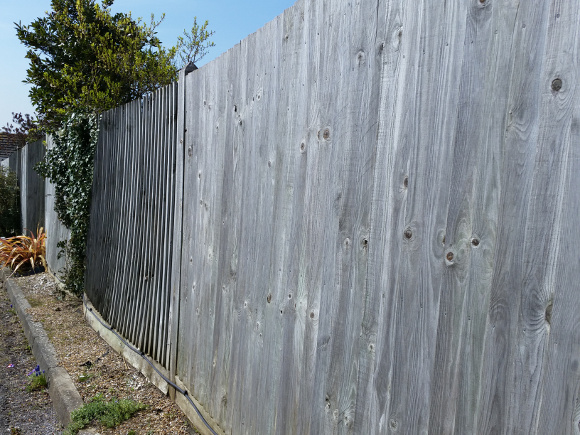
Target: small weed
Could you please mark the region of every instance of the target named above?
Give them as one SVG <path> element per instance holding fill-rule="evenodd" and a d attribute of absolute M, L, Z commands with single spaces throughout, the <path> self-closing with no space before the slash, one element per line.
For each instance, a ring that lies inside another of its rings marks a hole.
<path fill-rule="evenodd" d="M 191 425 L 192 424 L 188 421 L 190 420 L 185 419 L 186 424 L 188 425 L 189 431 L 190 434 L 201 435 L 201 431 L 200 433 L 197 428 Z"/>
<path fill-rule="evenodd" d="M 10 434 L 13 435 L 20 435 L 22 433 L 20 429 L 21 428 L 14 427 L 10 427 Z"/>
<path fill-rule="evenodd" d="M 44 371 L 41 371 L 38 364 L 35 369 L 28 373 L 29 381 L 25 391 L 29 392 L 41 390 L 47 388 L 47 380 Z"/>
<path fill-rule="evenodd" d="M 93 374 L 88 373 L 84 373 L 78 376 L 78 380 L 79 382 L 83 382 L 93 377 L 95 375 Z"/>
<path fill-rule="evenodd" d="M 27 386 L 27 390 L 28 392 L 41 390 L 47 388 L 48 384 L 46 378 L 44 374 L 39 375 L 39 376 L 32 378 Z"/>
<path fill-rule="evenodd" d="M 135 413 L 147 407 L 143 404 L 129 399 L 114 400 L 106 401 L 102 394 L 98 394 L 89 402 L 79 409 L 71 413 L 71 422 L 67 427 L 64 433 L 66 435 L 73 434 L 77 434 L 79 430 L 85 427 L 95 420 L 104 426 L 110 428 L 115 427 L 124 421 L 128 419 Z"/>
<path fill-rule="evenodd" d="M 11 308 L 7 311 L 13 315 L 16 315 L 17 313 L 15 309 L 11 307 Z"/>
<path fill-rule="evenodd" d="M 34 308 L 38 307 L 43 305 L 44 303 L 41 299 L 33 298 L 29 296 L 27 299 L 31 307 Z"/>
<path fill-rule="evenodd" d="M 129 430 L 127 433 L 127 435 L 137 435 L 137 433 L 133 430 Z"/>

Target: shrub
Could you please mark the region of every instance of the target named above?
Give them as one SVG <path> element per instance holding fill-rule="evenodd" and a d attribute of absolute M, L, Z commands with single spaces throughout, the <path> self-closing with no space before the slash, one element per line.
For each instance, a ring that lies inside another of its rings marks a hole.
<path fill-rule="evenodd" d="M 20 227 L 21 223 L 20 214 L 20 197 L 16 174 L 8 169 L 0 166 L 0 236 L 8 237 L 15 236 L 20 233 Z"/>
<path fill-rule="evenodd" d="M 30 237 L 26 236 L 17 236 L 0 240 L 0 266 L 9 266 L 15 274 L 20 268 L 22 272 L 31 271 L 35 271 L 41 266 L 46 268 L 45 251 L 46 234 L 41 227 L 37 232 L 37 237 L 30 231 Z"/>

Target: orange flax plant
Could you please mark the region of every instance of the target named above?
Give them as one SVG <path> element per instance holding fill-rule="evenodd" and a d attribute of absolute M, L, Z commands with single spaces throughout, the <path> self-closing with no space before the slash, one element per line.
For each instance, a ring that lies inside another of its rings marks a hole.
<path fill-rule="evenodd" d="M 19 269 L 26 270 L 33 270 L 40 265 L 46 268 L 45 251 L 46 234 L 41 226 L 37 231 L 36 237 L 30 230 L 30 237 L 25 235 L 6 238 L 0 238 L 0 266 L 7 266 L 11 268 L 14 275 Z"/>

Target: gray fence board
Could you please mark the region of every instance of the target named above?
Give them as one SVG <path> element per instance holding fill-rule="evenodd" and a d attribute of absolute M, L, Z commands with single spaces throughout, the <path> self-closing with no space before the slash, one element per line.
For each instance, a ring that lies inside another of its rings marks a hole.
<path fill-rule="evenodd" d="M 34 170 L 35 165 L 44 158 L 44 148 L 43 139 L 26 144 L 21 150 L 21 170 L 16 174 L 20 174 L 19 181 L 20 187 L 22 222 L 22 232 L 29 236 L 31 231 L 36 235 L 38 227 L 44 227 L 45 221 L 45 183 L 43 178 Z"/>
<path fill-rule="evenodd" d="M 174 105 L 177 111 L 175 145 L 175 169 L 174 210 L 173 233 L 168 234 L 172 239 L 172 246 L 174 255 L 171 267 L 171 295 L 168 320 L 169 326 L 168 336 L 169 352 L 169 370 L 172 381 L 175 381 L 177 365 L 178 332 L 181 297 L 181 272 L 183 237 L 182 233 L 183 223 L 183 200 L 185 145 L 184 141 L 185 129 L 185 97 L 186 77 L 185 68 L 179 72 L 177 100 Z M 176 391 L 170 390 L 173 399 Z"/>
<path fill-rule="evenodd" d="M 544 187 L 539 176 L 534 190 L 541 194 L 537 202 L 537 215 L 547 214 L 553 219 L 539 223 L 536 219 L 534 224 L 550 230 L 542 234 L 547 240 L 541 240 L 547 249 L 545 253 L 555 261 L 538 262 L 545 275 L 542 283 L 530 269 L 532 296 L 528 318 L 530 338 L 543 338 L 536 341 L 537 358 L 528 360 L 538 368 L 533 372 L 540 385 L 536 393 L 548 399 L 534 407 L 533 429 L 539 433 L 552 430 L 563 433 L 576 433 L 580 431 L 580 385 L 578 373 L 578 358 L 580 346 L 580 303 L 574 259 L 578 258 L 577 247 L 574 243 L 578 230 L 579 198 L 577 184 L 573 181 L 578 173 L 578 140 L 580 133 L 578 126 L 579 113 L 578 96 L 580 90 L 577 85 L 578 71 L 574 61 L 578 54 L 580 36 L 577 27 L 571 25 L 574 15 L 578 14 L 578 4 L 570 3 L 561 6 L 560 10 L 549 9 L 555 18 L 549 21 L 547 43 L 543 54 L 547 60 L 546 75 L 551 78 L 560 77 L 563 83 L 561 92 L 543 93 L 540 131 L 544 134 L 540 141 L 542 147 L 538 149 L 538 156 L 545 155 L 551 158 L 536 158 L 536 165 L 543 179 L 552 181 Z M 538 237 L 530 231 L 526 237 Z M 546 318 L 548 323 L 541 322 L 541 318 Z"/>

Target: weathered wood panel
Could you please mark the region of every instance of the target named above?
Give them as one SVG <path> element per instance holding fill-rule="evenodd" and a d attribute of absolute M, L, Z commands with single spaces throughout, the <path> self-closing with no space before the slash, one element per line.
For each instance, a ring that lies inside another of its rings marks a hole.
<path fill-rule="evenodd" d="M 21 150 L 20 165 L 19 177 L 22 223 L 22 231 L 29 236 L 31 230 L 35 235 L 39 227 L 44 227 L 45 219 L 45 183 L 43 178 L 34 170 L 35 165 L 44 158 L 44 148 L 43 139 L 26 144 Z"/>
<path fill-rule="evenodd" d="M 570 21 L 578 17 L 578 4 L 477 1 L 441 4 L 399 2 L 299 1 L 295 6 L 187 79 L 181 295 L 177 373 L 206 408 L 231 433 L 538 433 L 543 403 L 560 416 L 559 433 L 573 433 L 580 381 L 577 373 L 579 312 L 572 309 L 577 289 L 558 290 L 556 281 L 568 268 L 560 250 L 565 198 L 574 191 L 569 178 L 571 127 L 578 104 L 574 98 L 578 37 Z M 566 353 L 555 362 L 550 343 L 559 291 L 568 303 L 562 323 Z M 544 397 L 546 374 L 558 378 L 557 369 L 564 377 L 550 381 L 570 393 Z M 555 78 L 563 79 L 562 89 L 551 88 Z"/>
<path fill-rule="evenodd" d="M 173 229 L 177 111 L 177 84 L 172 84 L 147 97 L 103 114 L 95 159 L 95 167 L 87 257 L 86 292 L 95 306 L 109 323 L 141 350 L 150 355 L 165 367 L 169 367 L 168 327 L 172 257 L 171 240 Z"/>
<path fill-rule="evenodd" d="M 549 1 L 542 4 L 487 0 L 448 3 L 389 1 L 300 0 L 289 10 L 192 75 L 181 72 L 179 84 L 104 115 L 95 168 L 95 184 L 87 293 L 105 317 L 132 341 L 167 366 L 227 434 L 303 433 L 580 434 L 580 299 L 577 237 L 580 205 L 577 185 L 580 101 L 577 94 L 580 3 Z"/>

